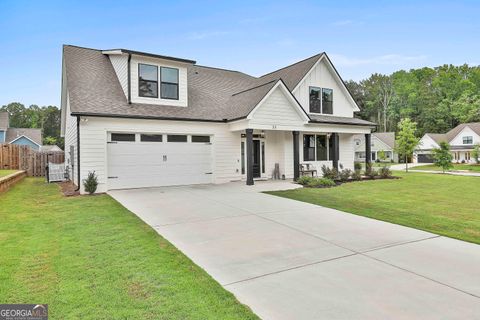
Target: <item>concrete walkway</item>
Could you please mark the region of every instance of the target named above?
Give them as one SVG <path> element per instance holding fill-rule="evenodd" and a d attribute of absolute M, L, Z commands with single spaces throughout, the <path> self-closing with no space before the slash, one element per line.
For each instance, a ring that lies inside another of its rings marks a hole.
<path fill-rule="evenodd" d="M 293 188 L 298 186 L 287 182 L 258 182 L 250 188 L 241 183 L 112 191 L 111 195 L 166 238 L 263 319 L 478 319 L 480 314 L 480 246 L 439 236 L 429 233 L 305 203 L 259 193 L 260 191 Z"/>
<path fill-rule="evenodd" d="M 427 170 L 417 170 L 414 168 L 427 165 L 431 165 L 431 163 L 412 163 L 408 165 L 409 171 L 410 172 L 428 173 L 439 174 L 443 174 L 443 171 Z M 480 177 L 480 172 L 457 171 L 449 171 L 444 174 L 463 176 L 467 176 Z M 391 166 L 390 169 L 394 171 L 405 171 L 405 164 L 397 164 Z"/>

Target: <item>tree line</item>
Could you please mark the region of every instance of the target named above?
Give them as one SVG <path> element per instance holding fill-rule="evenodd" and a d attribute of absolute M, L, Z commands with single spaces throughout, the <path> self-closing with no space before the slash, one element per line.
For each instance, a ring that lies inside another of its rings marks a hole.
<path fill-rule="evenodd" d="M 374 73 L 369 78 L 356 82 L 352 80 L 345 82 L 361 110 L 358 114 L 360 118 L 378 123 L 378 132 L 398 131 L 401 119 L 409 118 L 417 124 L 416 136 L 421 136 L 425 133 L 444 133 L 461 123 L 480 121 L 480 66 L 470 66 L 466 64 L 460 66 L 446 65 L 433 68 L 426 67 L 407 71 L 403 70 L 397 71 L 389 75 Z"/>
<path fill-rule="evenodd" d="M 44 145 L 56 145 L 63 149 L 64 147 L 64 139 L 60 136 L 61 112 L 59 108 L 55 106 L 45 106 L 31 105 L 27 107 L 20 103 L 14 102 L 3 106 L 0 108 L 0 112 L 8 111 L 9 115 L 10 127 L 15 128 L 37 128 L 42 130 L 43 142 Z"/>

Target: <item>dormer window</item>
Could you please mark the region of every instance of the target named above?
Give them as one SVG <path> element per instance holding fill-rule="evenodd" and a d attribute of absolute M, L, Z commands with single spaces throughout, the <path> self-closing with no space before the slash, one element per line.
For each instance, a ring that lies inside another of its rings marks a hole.
<path fill-rule="evenodd" d="M 161 99 L 168 99 L 179 100 L 179 70 L 175 68 L 161 67 Z"/>
<path fill-rule="evenodd" d="M 329 114 L 333 114 L 333 89 L 314 87 L 309 87 L 310 93 L 309 92 L 310 101 L 310 113 Z"/>
<path fill-rule="evenodd" d="M 143 64 L 138 64 L 139 68 L 139 96 L 142 97 L 154 98 L 158 98 L 158 67 L 153 65 Z"/>

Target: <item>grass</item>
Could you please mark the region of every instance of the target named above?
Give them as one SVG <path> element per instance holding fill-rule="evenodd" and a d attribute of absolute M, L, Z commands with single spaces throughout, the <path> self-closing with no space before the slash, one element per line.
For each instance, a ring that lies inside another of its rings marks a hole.
<path fill-rule="evenodd" d="M 3 177 L 4 177 L 13 173 L 19 170 L 13 170 L 1 169 L 0 172 L 0 178 Z"/>
<path fill-rule="evenodd" d="M 480 165 L 472 164 L 453 164 L 453 169 L 451 170 L 463 170 L 473 172 L 480 172 Z M 425 170 L 442 171 L 442 168 L 437 166 L 433 164 L 429 165 L 413 167 L 412 169 L 415 170 Z"/>
<path fill-rule="evenodd" d="M 403 179 L 367 181 L 347 183 L 335 188 L 321 189 L 307 188 L 284 191 L 268 192 L 271 194 L 333 208 L 359 215 L 373 218 L 419 229 L 454 238 L 480 244 L 480 178 L 472 177 L 419 173 L 395 173 Z"/>
<path fill-rule="evenodd" d="M 48 185 L 38 178 L 27 178 L 7 192 L 0 195 L 0 302 L 5 303 L 49 303 L 50 319 L 258 319 L 247 307 L 241 304 L 200 268 L 133 214 L 107 195 L 74 197 L 66 198 L 60 195 L 58 186 L 54 184 Z"/>

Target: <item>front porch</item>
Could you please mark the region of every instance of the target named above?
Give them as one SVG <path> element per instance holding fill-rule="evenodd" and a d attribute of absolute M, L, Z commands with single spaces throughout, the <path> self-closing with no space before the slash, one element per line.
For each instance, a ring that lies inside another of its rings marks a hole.
<path fill-rule="evenodd" d="M 321 166 L 333 167 L 338 170 L 343 168 L 354 169 L 354 135 L 359 133 L 323 131 L 312 128 L 307 131 L 291 130 L 264 130 L 251 128 L 237 131 L 241 137 L 240 154 L 240 160 L 241 176 L 247 185 L 253 185 L 256 180 L 268 180 L 297 179 L 301 174 L 300 165 L 307 165 L 316 170 L 317 175 L 321 176 Z M 364 162 L 371 162 L 370 156 Z M 365 139 L 370 139 L 369 132 Z"/>

